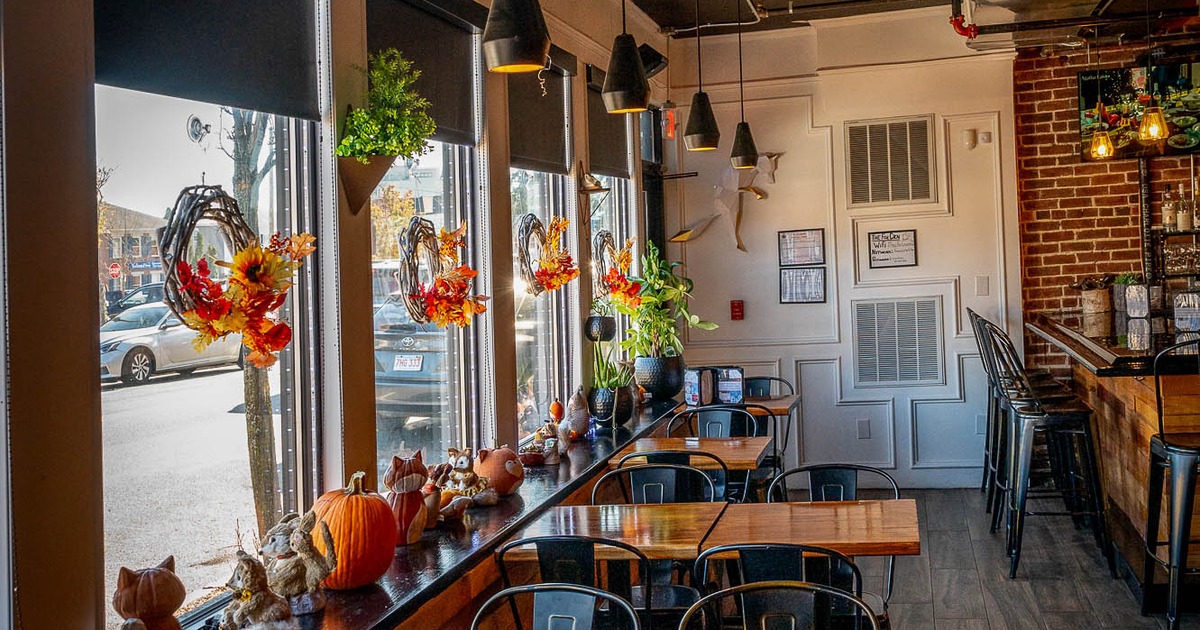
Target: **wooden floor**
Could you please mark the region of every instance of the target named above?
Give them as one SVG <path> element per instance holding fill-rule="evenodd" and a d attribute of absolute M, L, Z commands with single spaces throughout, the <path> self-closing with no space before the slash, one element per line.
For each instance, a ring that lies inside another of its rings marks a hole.
<path fill-rule="evenodd" d="M 897 559 L 895 586 L 889 610 L 894 630 L 981 630 L 1026 629 L 1066 630 L 1108 628 L 1127 630 L 1166 628 L 1165 617 L 1141 617 L 1136 601 L 1122 581 L 1112 580 L 1088 530 L 1076 531 L 1064 517 L 1031 517 L 1028 521 L 1018 578 L 1009 580 L 1002 535 L 989 535 L 982 494 L 975 490 L 905 490 L 901 495 L 918 499 L 923 555 Z M 884 564 L 873 560 L 862 565 L 869 589 L 879 594 Z M 1184 628 L 1200 629 L 1200 615 L 1184 616 Z"/>

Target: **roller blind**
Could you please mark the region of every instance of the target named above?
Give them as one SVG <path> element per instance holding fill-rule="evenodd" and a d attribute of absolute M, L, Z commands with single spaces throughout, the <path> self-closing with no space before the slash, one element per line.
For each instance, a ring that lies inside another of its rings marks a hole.
<path fill-rule="evenodd" d="M 313 0 L 96 0 L 94 4 L 96 81 L 100 84 L 314 120 L 320 120 L 317 80 L 315 8 Z"/>
<path fill-rule="evenodd" d="M 552 46 L 551 54 L 552 68 L 541 73 L 543 81 L 539 80 L 538 73 L 513 74 L 508 76 L 510 161 L 513 167 L 566 175 L 569 171 L 566 149 L 566 102 L 569 86 L 569 77 L 575 74 L 576 60 L 574 56 Z"/>
<path fill-rule="evenodd" d="M 588 69 L 588 133 L 590 168 L 591 173 L 624 178 L 631 177 L 628 159 L 628 135 L 626 125 L 626 114 L 609 114 L 604 105 L 601 92 L 605 76 L 605 72 L 589 64 Z"/>
<path fill-rule="evenodd" d="M 367 0 L 367 28 L 368 50 L 373 53 L 388 48 L 396 48 L 422 73 L 415 86 L 420 94 L 430 102 L 429 112 L 437 126 L 433 139 L 449 143 L 472 146 L 477 143 L 474 112 L 475 33 L 479 31 L 486 20 L 487 9 L 472 2 L 439 3 L 399 0 Z"/>

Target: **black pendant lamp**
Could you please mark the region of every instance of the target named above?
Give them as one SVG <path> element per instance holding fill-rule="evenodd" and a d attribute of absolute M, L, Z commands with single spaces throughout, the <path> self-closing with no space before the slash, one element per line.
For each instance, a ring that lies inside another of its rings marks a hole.
<path fill-rule="evenodd" d="M 699 0 L 695 1 L 696 20 L 696 34 L 698 81 L 698 91 L 694 94 L 685 129 L 684 138 L 685 148 L 689 151 L 700 151 L 715 150 L 719 145 L 720 133 L 714 113 L 708 95 L 703 91 L 702 80 L 702 63 L 700 45 L 700 23 Z"/>
<path fill-rule="evenodd" d="M 649 105 L 650 91 L 648 80 L 638 47 L 632 35 L 626 33 L 626 1 L 622 0 L 622 33 L 615 38 L 609 65 L 602 90 L 602 98 L 607 112 L 611 114 L 624 114 L 645 111 Z"/>
<path fill-rule="evenodd" d="M 550 38 L 538 0 L 495 0 L 490 8 L 482 37 L 482 52 L 489 71 L 501 73 L 520 73 L 537 71 L 545 67 L 550 45 Z"/>
<path fill-rule="evenodd" d="M 739 94 L 741 113 L 741 119 L 736 128 L 734 142 L 730 157 L 733 169 L 748 169 L 756 167 L 758 159 L 758 152 L 749 126 L 745 119 L 744 102 L 744 84 L 742 64 L 741 17 L 740 9 L 742 0 L 737 0 L 737 18 L 738 54 L 739 68 Z"/>

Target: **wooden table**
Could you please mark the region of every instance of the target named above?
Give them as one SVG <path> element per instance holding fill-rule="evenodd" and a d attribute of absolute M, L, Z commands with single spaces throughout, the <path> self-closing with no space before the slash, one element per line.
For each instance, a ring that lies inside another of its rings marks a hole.
<path fill-rule="evenodd" d="M 778 543 L 809 544 L 829 548 L 853 556 L 919 555 L 921 550 L 915 499 L 845 502 L 742 504 L 732 504 L 725 511 L 702 543 L 703 549 L 730 544 Z"/>
<path fill-rule="evenodd" d="M 744 404 L 751 405 L 755 405 L 766 408 L 773 415 L 779 417 L 790 417 L 794 411 L 798 408 L 801 401 L 799 394 L 786 395 L 771 397 L 747 397 Z M 766 415 L 762 409 L 751 407 L 749 410 L 756 415 Z"/>
<path fill-rule="evenodd" d="M 662 450 L 701 451 L 714 455 L 723 461 L 729 470 L 753 470 L 761 463 L 771 445 L 772 437 L 736 438 L 669 438 L 651 437 L 639 439 L 621 451 L 610 460 L 610 466 L 615 467 L 622 457 L 638 452 Z M 693 457 L 690 461 L 691 465 L 701 469 L 714 469 L 719 468 L 707 457 Z M 631 463 L 644 463 L 644 458 L 631 459 Z"/>
<path fill-rule="evenodd" d="M 652 559 L 695 559 L 701 543 L 728 504 L 722 502 L 702 503 L 639 505 L 556 506 L 543 514 L 520 533 L 520 537 L 566 535 L 589 536 L 624 542 L 636 547 Z M 512 549 L 505 557 L 512 560 L 536 560 L 536 552 L 533 546 Z M 597 558 L 603 560 L 624 559 L 619 551 L 602 547 L 596 549 Z"/>

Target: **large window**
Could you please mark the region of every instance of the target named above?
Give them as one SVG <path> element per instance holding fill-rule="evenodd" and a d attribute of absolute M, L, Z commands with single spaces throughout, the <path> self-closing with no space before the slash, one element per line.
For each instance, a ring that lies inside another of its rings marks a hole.
<path fill-rule="evenodd" d="M 398 159 L 376 190 L 371 200 L 372 244 L 372 274 L 374 305 L 374 347 L 378 466 L 385 472 L 393 455 L 410 456 L 423 448 L 426 461 L 438 461 L 448 448 L 463 446 L 466 434 L 464 400 L 471 383 L 466 338 L 472 330 L 450 326 L 441 330 L 434 324 L 418 324 L 408 315 L 396 277 L 399 261 L 398 237 L 414 216 L 430 220 L 437 229 L 454 229 L 471 217 L 470 197 L 473 179 L 474 151 L 463 146 L 433 141 L 426 154 L 410 159 Z M 421 268 L 423 282 L 429 282 L 428 269 Z"/>
<path fill-rule="evenodd" d="M 156 233 L 181 189 L 198 184 L 219 185 L 236 199 L 249 224 L 264 242 L 274 232 L 312 231 L 310 217 L 297 209 L 308 189 L 294 178 L 306 170 L 291 163 L 312 144 L 309 124 L 262 113 L 108 87 L 96 87 L 97 192 L 99 199 L 98 276 L 102 394 L 105 525 L 105 592 L 114 591 L 119 567 L 152 567 L 173 553 L 178 574 L 188 589 L 185 612 L 223 594 L 240 544 L 249 548 L 285 512 L 297 509 L 298 470 L 312 470 L 310 425 L 298 416 L 297 391 L 312 391 L 311 383 L 299 386 L 300 375 L 312 375 L 308 311 L 291 305 L 310 291 L 311 260 L 302 271 L 280 315 L 293 326 L 294 339 L 277 362 L 256 385 L 259 414 L 247 415 L 247 378 L 239 336 L 230 336 L 198 352 L 191 343 L 197 334 L 183 325 L 162 301 L 162 271 Z M 200 225 L 190 242 L 189 259 L 231 260 L 232 248 L 215 225 Z M 108 628 L 120 626 L 110 609 Z M 213 264 L 214 277 L 226 270 Z"/>

